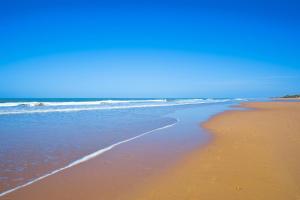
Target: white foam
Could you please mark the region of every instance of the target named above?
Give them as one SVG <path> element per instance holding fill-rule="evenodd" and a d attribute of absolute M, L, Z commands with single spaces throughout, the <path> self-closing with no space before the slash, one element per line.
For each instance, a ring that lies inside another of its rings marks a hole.
<path fill-rule="evenodd" d="M 0 107 L 7 107 L 26 106 L 32 106 L 30 107 L 37 106 L 77 106 L 94 105 L 109 104 L 113 104 L 132 103 L 139 103 L 158 102 L 167 102 L 167 100 L 165 99 L 146 99 L 144 100 L 110 100 L 90 101 L 76 101 L 56 102 L 8 102 L 0 103 Z"/>
<path fill-rule="evenodd" d="M 240 101 L 248 101 L 248 99 L 242 98 L 236 98 L 233 100 Z"/>
<path fill-rule="evenodd" d="M 100 110 L 121 109 L 138 108 L 159 107 L 175 106 L 186 105 L 191 105 L 207 103 L 217 103 L 229 101 L 231 100 L 227 99 L 222 99 L 218 100 L 210 99 L 202 100 L 204 99 L 191 99 L 189 100 L 178 100 L 157 104 L 146 104 L 116 105 L 109 106 L 91 107 L 65 108 L 57 109 L 59 108 L 53 109 L 43 109 L 25 110 L 5 111 L 1 111 L 0 114 L 1 115 L 24 114 L 44 113 L 57 112 L 74 112 L 83 111 Z"/>
<path fill-rule="evenodd" d="M 172 100 L 172 99 L 168 101 L 167 99 L 148 99 L 142 100 L 111 100 L 89 101 L 70 101 L 64 102 L 8 102 L 0 103 L 0 107 L 8 107 L 27 106 L 31 107 L 48 106 L 58 107 L 61 106 L 83 106 L 104 105 L 111 105 L 130 104 L 137 103 L 135 104 L 152 103 L 160 103 L 160 104 L 173 102 L 174 103 L 180 104 L 191 103 L 204 103 L 223 102 L 231 100 L 229 99 L 178 99 Z M 232 100 L 241 101 L 247 101 L 247 99 L 240 98 L 232 99 Z"/>
<path fill-rule="evenodd" d="M 166 100 L 164 99 L 155 99 L 151 100 L 110 100 L 92 101 L 87 101 L 69 102 L 40 102 L 46 106 L 76 106 L 93 105 L 110 104 L 115 104 L 132 103 L 139 103 L 156 102 L 166 102 Z"/>
<path fill-rule="evenodd" d="M 0 103 L 0 107 L 10 107 L 18 105 L 18 103 Z"/>
<path fill-rule="evenodd" d="M 27 102 L 6 102 L 4 103 L 0 103 L 0 107 L 13 107 L 23 105 L 29 103 Z"/>
<path fill-rule="evenodd" d="M 38 106 L 42 106 L 44 105 L 43 102 L 3 102 L 5 103 L 0 103 L 0 107 L 9 107 L 24 106 L 31 106 L 29 107 Z"/>
<path fill-rule="evenodd" d="M 0 197 L 8 194 L 15 191 L 25 187 L 39 181 L 48 177 L 55 174 L 79 164 L 80 164 L 94 158 L 99 155 L 112 149 L 120 145 L 131 141 L 141 137 L 148 134 L 164 129 L 174 126 L 178 121 L 178 119 L 175 120 L 177 121 L 173 123 L 147 132 L 141 134 L 131 138 L 115 143 L 105 148 L 99 150 L 95 152 L 85 156 L 79 159 L 72 162 L 66 166 L 55 170 L 42 176 L 35 179 L 24 184 L 11 189 L 4 192 L 0 193 Z"/>

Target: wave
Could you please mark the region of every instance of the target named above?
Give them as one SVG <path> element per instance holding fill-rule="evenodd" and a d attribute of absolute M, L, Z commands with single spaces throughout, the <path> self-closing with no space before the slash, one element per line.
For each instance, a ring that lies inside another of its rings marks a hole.
<path fill-rule="evenodd" d="M 0 111 L 0 115 L 24 114 L 44 113 L 61 112 L 75 112 L 82 111 L 103 110 L 121 109 L 140 108 L 161 107 L 173 106 L 190 105 L 202 104 L 207 103 L 218 103 L 230 101 L 230 99 L 181 99 L 183 100 L 167 101 L 161 101 L 159 102 L 164 102 L 166 103 L 154 104 L 129 104 L 121 105 L 119 104 L 107 106 L 93 107 L 81 107 L 61 108 L 39 109 L 23 110 L 25 109 L 19 110 L 12 110 Z M 150 100 L 153 102 L 155 100 Z M 150 101 L 149 99 L 148 102 Z"/>
<path fill-rule="evenodd" d="M 41 180 L 46 178 L 50 176 L 58 173 L 62 171 L 82 163 L 94 158 L 118 146 L 125 143 L 129 142 L 146 135 L 154 132 L 174 126 L 174 125 L 180 120 L 176 119 L 176 122 L 172 123 L 173 124 L 166 125 L 162 127 L 151 130 L 152 131 L 145 132 L 141 134 L 131 138 L 115 143 L 105 148 L 101 149 L 97 151 L 87 155 L 79 159 L 74 161 L 67 165 L 61 168 L 55 170 L 42 176 L 28 182 L 24 184 L 11 189 L 0 193 L 0 197 L 8 194 L 15 191 L 25 187 Z"/>
<path fill-rule="evenodd" d="M 139 103 L 158 102 L 167 102 L 167 99 L 151 99 L 147 100 L 110 100 L 90 101 L 76 101 L 56 102 L 8 102 L 0 103 L 0 107 L 8 107 L 27 106 L 31 107 L 40 106 L 79 106 L 92 105 L 111 104 L 131 103 Z"/>
<path fill-rule="evenodd" d="M 244 98 L 236 98 L 233 100 L 240 101 L 248 101 L 248 99 Z"/>
<path fill-rule="evenodd" d="M 43 106 L 47 105 L 43 102 L 3 102 L 5 103 L 0 103 L 0 107 L 18 107 L 16 106 L 25 107 L 32 107 L 39 106 Z"/>

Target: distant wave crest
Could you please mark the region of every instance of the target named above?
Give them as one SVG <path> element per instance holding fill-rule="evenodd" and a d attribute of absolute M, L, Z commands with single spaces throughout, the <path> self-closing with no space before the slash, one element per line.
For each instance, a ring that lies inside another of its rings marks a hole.
<path fill-rule="evenodd" d="M 149 100 L 111 100 L 91 101 L 70 101 L 64 102 L 8 102 L 0 103 L 0 107 L 8 107 L 27 106 L 31 107 L 38 106 L 79 106 L 92 105 L 111 104 L 130 103 L 138 103 L 157 102 L 167 102 L 167 99 L 153 99 Z"/>
<path fill-rule="evenodd" d="M 23 114 L 45 113 L 58 112 L 74 112 L 79 111 L 100 110 L 119 109 L 142 108 L 174 106 L 186 105 L 190 105 L 210 103 L 219 103 L 231 101 L 246 101 L 246 99 L 236 98 L 238 99 L 201 99 L 157 99 L 135 100 L 111 100 L 89 101 L 76 101 L 54 102 L 8 102 L 0 103 L 0 115 Z"/>

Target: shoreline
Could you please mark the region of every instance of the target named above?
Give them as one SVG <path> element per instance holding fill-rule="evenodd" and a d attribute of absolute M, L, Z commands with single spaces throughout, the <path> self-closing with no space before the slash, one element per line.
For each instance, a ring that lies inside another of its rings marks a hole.
<path fill-rule="evenodd" d="M 201 125 L 212 134 L 213 140 L 203 148 L 191 153 L 172 169 L 165 174 L 154 180 L 137 193 L 132 196 L 131 199 L 142 200 L 166 200 L 170 199 L 174 200 L 191 199 L 250 199 L 257 200 L 274 199 L 272 200 L 300 199 L 300 163 L 299 159 L 300 153 L 300 102 L 256 102 L 254 103 L 242 103 L 241 107 L 247 109 L 243 110 L 230 110 L 214 116 Z"/>
<path fill-rule="evenodd" d="M 41 199 L 91 199 L 114 199 L 130 199 L 131 194 L 134 194 L 140 191 L 141 186 L 146 185 L 151 182 L 153 178 L 162 176 L 180 160 L 196 149 L 200 148 L 210 141 L 210 137 L 208 133 L 202 131 L 198 125 L 199 121 L 204 121 L 210 116 L 228 109 L 228 105 L 211 104 L 206 106 L 180 110 L 173 113 L 168 116 L 180 120 L 176 125 L 167 129 L 159 130 L 154 134 L 148 134 L 143 137 L 137 138 L 135 142 L 129 142 L 112 149 L 109 151 L 88 161 L 52 175 L 46 178 L 3 196 L 0 199 L 15 200 L 20 199 L 24 200 Z M 187 134 L 182 134 L 185 130 Z"/>
<path fill-rule="evenodd" d="M 270 98 L 273 100 L 277 101 L 281 101 L 286 102 L 284 101 L 291 102 L 299 102 L 300 101 L 300 97 L 292 98 L 287 98 L 279 97 L 277 98 Z"/>
<path fill-rule="evenodd" d="M 88 199 L 155 200 L 209 199 L 231 199 L 260 200 L 271 199 L 278 200 L 293 199 L 297 200 L 300 196 L 300 163 L 297 159 L 300 154 L 300 126 L 300 102 L 279 102 L 254 102 L 242 103 L 224 111 L 209 115 L 210 117 L 202 122 L 200 127 L 204 128 L 210 139 L 195 148 L 178 153 L 173 150 L 181 147 L 179 145 L 192 140 L 189 136 L 185 141 L 177 137 L 177 144 L 169 141 L 176 131 L 181 135 L 187 127 L 174 126 L 169 130 L 160 130 L 158 134 L 149 134 L 145 137 L 137 138 L 137 142 L 126 143 L 100 156 L 56 174 L 29 186 L 16 191 L 0 198 L 12 200 L 20 199 L 24 200 L 31 199 Z M 165 143 L 155 144 L 161 139 L 165 136 Z M 171 149 L 165 149 L 168 142 L 172 143 Z M 200 112 L 196 110 L 194 114 Z"/>

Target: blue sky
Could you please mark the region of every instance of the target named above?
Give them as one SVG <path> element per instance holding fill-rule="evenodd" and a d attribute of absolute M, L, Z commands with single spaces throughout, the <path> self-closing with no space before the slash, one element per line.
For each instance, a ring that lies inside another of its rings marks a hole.
<path fill-rule="evenodd" d="M 300 4 L 296 1 L 200 1 L 88 1 L 54 1 L 16 0 L 6 1 L 0 0 L 0 97 L 262 97 L 283 95 L 289 93 L 300 93 Z"/>

